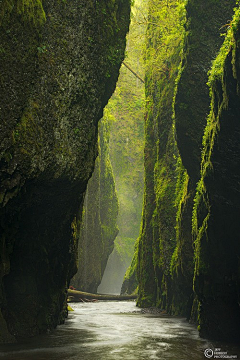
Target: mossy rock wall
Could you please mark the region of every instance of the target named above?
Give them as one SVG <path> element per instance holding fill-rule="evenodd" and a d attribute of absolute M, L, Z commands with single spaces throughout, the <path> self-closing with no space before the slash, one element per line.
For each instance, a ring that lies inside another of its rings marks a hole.
<path fill-rule="evenodd" d="M 148 70 L 146 78 L 147 109 L 145 129 L 145 188 L 142 227 L 139 242 L 137 263 L 133 262 L 126 279 L 127 283 L 134 278 L 134 268 L 137 269 L 139 288 L 138 306 L 157 306 L 165 309 L 172 314 L 183 315 L 195 322 L 199 322 L 200 336 L 222 340 L 239 341 L 239 236 L 239 205 L 238 192 L 239 126 L 237 120 L 239 112 L 239 92 L 238 88 L 239 64 L 239 33 L 238 20 L 230 21 L 234 12 L 235 1 L 199 1 L 189 0 L 185 9 L 184 2 L 171 2 L 172 8 L 176 7 L 175 30 L 170 22 L 167 36 L 156 26 L 149 25 L 148 31 L 147 66 Z M 163 23 L 169 8 L 169 2 L 162 1 L 158 8 L 155 2 L 151 2 L 149 24 Z M 222 48 L 210 75 L 211 92 L 207 87 L 208 73 L 212 66 L 212 61 Z M 228 28 L 232 34 L 221 48 L 224 38 L 220 33 Z M 158 52 L 155 61 L 148 61 L 148 54 L 153 55 L 157 48 Z M 161 41 L 167 44 L 167 50 L 162 47 L 163 55 L 160 51 Z M 179 37 L 180 42 L 176 42 L 176 33 Z M 211 103 L 211 112 L 207 120 Z M 155 67 L 157 62 L 159 73 Z"/>
<path fill-rule="evenodd" d="M 168 12 L 168 3 L 164 1 L 158 6 L 155 2 L 150 2 L 149 24 L 147 33 L 148 39 L 146 58 L 147 64 L 147 70 L 145 79 L 147 111 L 145 119 L 145 181 L 142 226 L 138 242 L 138 262 L 133 261 L 131 267 L 126 275 L 126 286 L 131 288 L 131 283 L 135 283 L 135 271 L 133 267 L 137 267 L 137 275 L 139 282 L 139 290 L 138 306 L 152 306 L 156 305 L 160 307 L 169 308 L 171 304 L 171 259 L 176 243 L 175 231 L 177 208 L 175 204 L 175 189 L 177 182 L 179 156 L 175 138 L 175 132 L 172 107 L 174 96 L 175 83 L 178 75 L 182 45 L 183 28 L 181 24 L 181 14 L 176 2 L 171 2 L 173 14 Z M 171 23 L 168 33 L 163 34 L 161 26 L 155 26 L 158 22 L 166 26 Z M 163 49 L 164 56 L 159 53 L 159 47 Z"/>
<path fill-rule="evenodd" d="M 240 245 L 239 237 L 240 229 L 239 216 L 240 212 L 239 181 L 240 175 L 239 170 L 240 148 L 240 125 L 239 121 L 240 105 L 239 83 L 240 79 L 240 10 L 238 9 L 232 22 L 227 36 L 219 55 L 215 61 L 211 71 L 209 83 L 211 96 L 211 109 L 204 135 L 201 169 L 201 178 L 197 187 L 193 217 L 193 231 L 195 243 L 195 262 L 194 287 L 199 303 L 199 319 L 201 336 L 230 341 L 240 341 L 239 331 L 240 327 L 240 275 L 239 271 Z"/>
<path fill-rule="evenodd" d="M 207 84 L 208 72 L 211 68 L 213 60 L 216 56 L 224 40 L 223 33 L 226 29 L 227 24 L 232 17 L 236 1 L 225 2 L 221 1 L 198 2 L 189 0 L 186 7 L 186 19 L 182 61 L 179 73 L 179 77 L 176 88 L 176 95 L 174 105 L 174 110 L 177 144 L 185 172 L 182 184 L 182 194 L 178 206 L 176 229 L 176 247 L 172 259 L 171 267 L 173 295 L 171 312 L 185 315 L 194 322 L 198 321 L 196 314 L 196 296 L 193 287 L 195 249 L 192 234 L 192 220 L 195 194 L 197 183 L 200 177 L 202 140 L 211 101 Z"/>
<path fill-rule="evenodd" d="M 101 121 L 99 129 L 99 155 L 95 162 L 95 168 L 92 176 L 88 184 L 84 204 L 83 220 L 80 232 L 78 258 L 78 271 L 72 281 L 72 285 L 81 290 L 92 293 L 97 293 L 97 288 L 101 282 L 108 258 L 113 250 L 114 245 L 114 241 L 118 233 L 117 221 L 118 211 L 118 202 L 113 174 L 111 164 L 109 157 L 109 126 L 107 118 L 105 116 Z"/>
<path fill-rule="evenodd" d="M 25 0 L 9 1 L 5 0 L 1 2 L 0 17 L 0 80 L 1 84 L 0 111 L 1 128 L 0 135 L 0 230 L 1 262 L 0 269 L 1 277 L 0 298 L 1 314 L 1 329 L 8 328 L 8 333 L 1 332 L 0 341 L 8 341 L 11 335 L 17 338 L 35 335 L 52 328 L 63 321 L 66 315 L 66 287 L 76 270 L 76 255 L 82 204 L 87 182 L 92 173 L 97 152 L 97 124 L 102 115 L 103 109 L 115 87 L 121 62 L 124 56 L 126 34 L 129 24 L 130 0 L 94 1 L 55 1 L 51 0 L 37 1 Z"/>
<path fill-rule="evenodd" d="M 123 282 L 121 288 L 121 295 L 128 294 L 138 293 L 138 284 L 137 271 L 138 251 L 138 247 L 139 239 L 137 239 L 135 243 L 134 253 L 130 266 L 128 267 L 124 277 Z"/>
<path fill-rule="evenodd" d="M 178 83 L 175 101 L 175 113 L 176 135 L 179 150 L 184 166 L 187 170 L 188 174 L 194 182 L 198 181 L 199 177 L 201 154 L 201 148 L 203 132 L 206 125 L 206 118 L 209 111 L 210 102 L 208 86 L 207 87 L 208 74 L 213 60 L 218 52 L 223 40 L 220 34 L 226 31 L 225 25 L 229 22 L 233 14 L 233 8 L 236 4 L 236 0 L 231 0 L 227 1 L 223 0 L 218 1 L 214 0 L 205 1 L 193 0 L 188 0 L 186 7 L 186 23 L 185 25 L 186 33 L 184 41 L 184 50 L 182 62 L 180 79 Z"/>

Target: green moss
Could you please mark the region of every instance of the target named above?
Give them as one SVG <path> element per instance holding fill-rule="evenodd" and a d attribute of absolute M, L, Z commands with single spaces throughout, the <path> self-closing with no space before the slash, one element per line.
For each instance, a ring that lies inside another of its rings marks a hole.
<path fill-rule="evenodd" d="M 6 247 L 11 256 L 8 268 L 5 262 L 3 266 L 9 273 L 3 275 L 0 298 L 9 327 L 16 336 L 29 337 L 57 326 L 66 316 L 65 289 L 76 269 L 76 245 L 78 240 L 79 220 L 86 184 L 92 173 L 96 156 L 97 124 L 105 105 L 114 89 L 119 70 L 121 57 L 113 61 L 107 57 L 107 50 L 110 45 L 112 55 L 114 45 L 123 57 L 129 20 L 129 1 L 114 1 L 115 16 L 112 12 L 105 14 L 96 13 L 95 1 L 67 1 L 66 5 L 61 1 L 2 0 L 1 5 L 1 88 L 0 105 L 2 122 L 1 141 L 2 147 L 1 174 L 6 173 L 1 191 L 3 200 L 0 225 L 0 248 Z M 107 24 L 115 24 L 115 18 L 119 29 L 116 37 L 107 29 Z M 111 214 L 106 212 L 107 221 L 117 212 L 113 193 L 110 193 L 115 207 Z M 18 275 L 23 284 L 24 294 L 19 292 Z M 106 184 L 109 187 L 110 171 L 105 170 Z M 29 273 L 35 286 L 27 286 Z M 108 69 L 111 75 L 107 82 L 104 75 Z M 98 236 L 101 240 L 103 229 L 99 228 Z M 103 2 L 107 9 L 110 2 Z M 103 249 L 102 241 L 97 249 Z M 8 299 L 8 304 L 3 302 L 4 297 Z M 45 23 L 45 8 L 48 18 Z M 106 24 L 101 20 L 104 15 Z M 100 270 L 105 268 L 102 262 Z M 106 248 L 112 248 L 109 243 Z"/>
<path fill-rule="evenodd" d="M 209 73 L 209 79 L 208 84 L 210 89 L 211 103 L 211 108 L 203 138 L 203 145 L 201 168 L 201 178 L 197 184 L 196 195 L 194 201 L 192 224 L 193 235 L 195 239 L 195 276 L 208 273 L 208 266 L 204 259 L 208 258 L 206 255 L 207 250 L 206 248 L 208 223 L 211 216 L 211 209 L 208 192 L 205 183 L 207 178 L 213 176 L 213 166 L 211 161 L 212 153 L 216 143 L 220 129 L 220 124 L 219 120 L 221 116 L 222 111 L 228 107 L 228 95 L 224 83 L 224 75 L 226 60 L 231 50 L 234 54 L 235 45 L 234 36 L 240 16 L 240 10 L 236 8 L 235 14 L 231 23 L 229 23 L 228 30 L 223 44 L 216 59 L 213 63 L 212 69 Z M 217 90 L 219 88 L 219 84 L 221 84 L 221 98 L 217 96 L 216 88 Z"/>
<path fill-rule="evenodd" d="M 212 59 L 222 41 L 219 37 L 219 29 L 225 16 L 222 9 L 231 14 L 234 1 L 226 5 L 215 1 L 208 5 L 209 9 L 198 1 L 191 0 L 187 1 L 187 21 L 183 30 L 185 18 L 185 2 L 171 4 L 174 8 L 170 24 L 164 1 L 161 2 L 161 10 L 156 3 L 150 1 L 150 10 L 146 59 L 147 71 L 146 75 L 147 115 L 145 127 L 145 192 L 142 230 L 139 242 L 138 270 L 139 286 L 139 305 L 142 298 L 147 302 L 151 299 L 157 306 L 164 307 L 173 313 L 191 316 L 192 302 L 194 298 L 192 282 L 194 275 L 194 266 L 198 266 L 205 274 L 208 270 L 206 258 L 208 241 L 206 236 L 210 212 L 208 197 L 204 181 L 199 180 L 196 197 L 194 201 L 196 184 L 200 175 L 200 150 L 204 127 L 205 116 L 210 102 L 208 93 L 206 72 L 202 72 L 202 68 L 210 68 Z M 221 50 L 221 56 L 215 61 L 212 72 L 215 82 L 223 76 L 222 68 L 225 57 L 231 48 L 232 40 L 227 39 Z M 214 145 L 212 134 L 219 130 L 217 124 L 211 123 L 207 129 L 210 135 L 204 135 L 203 146 L 207 136 L 207 146 L 210 150 Z M 205 153 L 201 172 L 211 177 L 211 150 Z M 192 232 L 193 227 L 205 240 L 200 244 L 194 235 L 195 242 L 193 245 Z M 223 88 L 223 98 L 222 107 L 227 108 L 227 92 Z M 202 45 L 207 43 L 214 55 L 210 55 L 208 47 Z M 157 21 L 161 21 L 161 28 L 157 27 Z M 194 264 L 194 249 L 197 259 Z M 209 19 L 206 25 L 201 21 Z M 203 56 L 203 47 L 207 53 Z M 196 216 L 196 207 L 200 210 Z M 163 48 L 167 44 L 167 49 Z"/>
<path fill-rule="evenodd" d="M 236 233 L 239 233 L 239 228 L 233 221 L 235 212 L 238 207 L 235 202 L 238 195 L 232 188 L 232 183 L 238 174 L 234 168 L 234 157 L 239 150 L 235 143 L 238 130 L 238 114 L 239 110 L 238 77 L 239 32 L 240 14 L 239 8 L 237 8 L 232 21 L 228 25 L 228 30 L 223 44 L 209 74 L 209 79 L 208 83 L 211 97 L 210 111 L 207 121 L 202 144 L 201 177 L 197 185 L 193 211 L 192 226 L 195 250 L 194 289 L 197 295 L 199 331 L 201 336 L 222 339 L 234 339 L 236 330 L 239 326 L 239 315 L 235 286 L 231 279 L 236 277 L 238 262 L 236 254 L 239 250 L 236 246 Z"/>
<path fill-rule="evenodd" d="M 43 25 L 46 20 L 46 17 L 41 0 L 18 0 L 17 5 L 17 11 L 22 17 L 24 21 L 27 21 L 31 23 L 36 27 Z"/>
<path fill-rule="evenodd" d="M 33 156 L 33 153 L 36 152 L 40 153 L 40 149 L 42 148 L 43 144 L 43 140 L 42 138 L 43 134 L 43 130 L 37 120 L 38 116 L 39 109 L 39 105 L 36 101 L 31 101 L 28 107 L 24 111 L 20 121 L 17 125 L 15 129 L 12 133 L 13 143 L 18 146 L 22 154 L 26 156 L 27 155 Z"/>
<path fill-rule="evenodd" d="M 22 20 L 32 25 L 37 28 L 38 28 L 44 24 L 46 20 L 46 17 L 41 0 L 4 0 L 3 2 L 1 11 L 0 16 L 0 25 L 10 16 L 12 12 L 14 12 L 21 16 Z"/>
<path fill-rule="evenodd" d="M 230 22 L 222 27 L 227 27 L 227 31 L 224 38 L 224 42 L 220 50 L 218 55 L 214 61 L 213 62 L 211 70 L 209 71 L 209 75 L 208 84 L 210 89 L 211 95 L 213 95 L 210 88 L 215 86 L 216 81 L 221 81 L 223 80 L 225 60 L 229 53 L 232 49 L 234 54 L 234 49 L 231 48 L 234 44 L 234 35 L 235 35 L 238 28 L 239 14 L 240 9 L 236 8 L 235 11 L 232 21 L 228 21 Z M 232 59 L 235 59 L 234 55 Z"/>
<path fill-rule="evenodd" d="M 137 301 L 137 306 L 144 308 L 146 308 L 151 307 L 155 305 L 155 300 L 154 296 L 149 294 L 150 295 L 141 294 L 141 299 L 140 297 Z"/>
<path fill-rule="evenodd" d="M 139 238 L 138 238 L 135 243 L 134 252 L 131 263 L 126 272 L 124 278 L 123 285 L 121 290 L 121 294 L 123 294 L 128 293 L 126 294 L 138 293 L 138 289 L 137 270 L 138 250 L 139 242 Z"/>
<path fill-rule="evenodd" d="M 177 203 L 176 197 L 181 197 L 179 193 L 180 184 L 177 185 L 177 164 L 179 155 L 176 144 L 172 103 L 175 95 L 175 84 L 177 79 L 182 50 L 183 26 L 185 15 L 185 8 L 182 2 L 171 1 L 171 13 L 168 9 L 169 2 L 161 1 L 161 8 L 157 3 L 150 1 L 150 13 L 148 29 L 148 38 L 146 56 L 146 77 L 145 81 L 146 89 L 147 114 L 145 126 L 145 186 L 143 218 L 143 224 L 139 244 L 138 270 L 139 290 L 139 305 L 149 304 L 168 309 L 171 303 L 171 260 L 176 244 L 176 234 L 175 229 L 176 223 Z M 150 259 L 145 259 L 150 256 Z"/>
<path fill-rule="evenodd" d="M 181 74 L 178 85 L 175 103 L 176 117 L 176 127 L 178 147 L 184 165 L 187 170 L 190 177 L 196 184 L 200 176 L 199 172 L 201 159 L 201 146 L 203 133 L 206 125 L 206 114 L 208 114 L 210 102 L 207 84 L 208 78 L 207 73 L 211 68 L 212 60 L 216 57 L 217 53 L 223 42 L 223 38 L 220 35 L 225 29 L 224 25 L 232 15 L 235 4 L 235 0 L 231 0 L 227 3 L 220 1 L 210 1 L 203 6 L 198 0 L 189 0 L 187 3 L 187 18 L 183 59 L 181 67 Z M 221 68 L 221 61 L 215 63 L 215 70 L 217 74 Z"/>

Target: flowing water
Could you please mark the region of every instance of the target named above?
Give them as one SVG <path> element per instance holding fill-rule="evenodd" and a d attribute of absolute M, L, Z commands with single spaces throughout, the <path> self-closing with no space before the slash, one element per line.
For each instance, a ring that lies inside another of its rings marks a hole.
<path fill-rule="evenodd" d="M 125 302 L 103 302 L 71 304 L 74 311 L 70 313 L 65 325 L 60 326 L 50 334 L 37 337 L 20 344 L 5 345 L 0 347 L 0 360 L 81 360 L 149 360 L 153 359 L 168 360 L 198 360 L 213 357 L 208 351 L 204 357 L 204 349 L 213 349 L 217 346 L 230 355 L 237 355 L 238 348 L 228 345 L 214 344 L 199 338 L 198 333 L 195 326 L 189 324 L 183 318 L 173 317 L 157 314 L 145 313 L 136 307 L 135 302 L 127 301 Z"/>

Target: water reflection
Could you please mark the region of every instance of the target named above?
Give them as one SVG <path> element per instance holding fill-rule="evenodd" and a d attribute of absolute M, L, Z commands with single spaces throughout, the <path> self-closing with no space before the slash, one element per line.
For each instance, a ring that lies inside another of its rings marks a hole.
<path fill-rule="evenodd" d="M 237 354 L 238 349 L 228 345 L 212 344 L 200 338 L 195 327 L 187 323 L 184 319 L 150 314 L 144 314 L 136 308 L 134 302 L 99 302 L 97 303 L 81 303 L 72 305 L 75 312 L 71 312 L 65 325 L 59 327 L 50 334 L 31 339 L 21 344 L 6 345 L 0 347 L 0 359 L 13 360 L 120 360 L 146 360 L 150 359 L 173 360 L 204 360 L 204 348 L 220 347 L 232 355 Z"/>

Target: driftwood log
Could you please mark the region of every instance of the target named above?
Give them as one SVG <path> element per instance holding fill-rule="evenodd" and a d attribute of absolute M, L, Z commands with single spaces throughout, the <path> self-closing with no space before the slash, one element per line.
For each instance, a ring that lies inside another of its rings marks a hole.
<path fill-rule="evenodd" d="M 117 295 L 99 294 L 95 294 L 84 292 L 81 291 L 68 289 L 68 302 L 81 302 L 91 300 L 89 301 L 100 300 L 112 300 L 114 301 L 133 300 L 137 298 L 137 295 Z"/>

